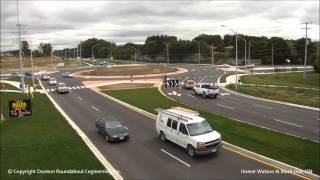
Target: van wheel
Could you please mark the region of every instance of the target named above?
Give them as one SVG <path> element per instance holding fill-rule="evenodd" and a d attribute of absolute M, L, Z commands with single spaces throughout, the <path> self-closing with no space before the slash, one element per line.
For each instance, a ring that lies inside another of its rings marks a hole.
<path fill-rule="evenodd" d="M 106 142 L 109 142 L 110 140 L 109 136 L 107 134 L 105 137 Z"/>
<path fill-rule="evenodd" d="M 190 145 L 188 145 L 187 149 L 189 156 L 194 157 L 195 157 L 195 152 L 194 148 Z"/>
<path fill-rule="evenodd" d="M 214 95 L 214 99 L 218 98 L 217 97 L 217 95 Z"/>
<path fill-rule="evenodd" d="M 166 140 L 165 134 L 162 132 L 160 132 L 160 140 L 163 142 L 167 141 Z"/>
<path fill-rule="evenodd" d="M 96 126 L 96 132 L 99 133 L 99 128 L 100 127 Z"/>
<path fill-rule="evenodd" d="M 206 96 L 205 92 L 203 92 L 202 97 L 205 98 L 206 98 Z"/>
<path fill-rule="evenodd" d="M 197 95 L 196 91 L 194 89 L 194 95 Z"/>

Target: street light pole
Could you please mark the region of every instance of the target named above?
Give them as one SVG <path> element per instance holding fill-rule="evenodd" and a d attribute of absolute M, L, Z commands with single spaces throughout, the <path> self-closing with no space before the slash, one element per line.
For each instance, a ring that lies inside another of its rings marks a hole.
<path fill-rule="evenodd" d="M 94 48 L 102 44 L 97 44 L 93 46 L 92 49 L 92 61 L 94 58 Z"/>
<path fill-rule="evenodd" d="M 169 50 L 168 43 L 166 43 L 166 47 L 167 55 L 167 64 L 169 64 Z"/>
<path fill-rule="evenodd" d="M 80 66 L 82 66 L 82 60 L 81 47 L 81 43 L 83 42 L 80 41 L 79 47 L 80 61 Z"/>
<path fill-rule="evenodd" d="M 32 87 L 35 87 L 33 86 L 34 84 L 34 69 L 33 64 L 34 66 L 33 62 L 33 58 L 32 45 L 31 44 L 32 44 L 30 40 L 30 55 L 31 62 L 32 76 Z"/>
<path fill-rule="evenodd" d="M 235 89 L 237 89 L 238 79 L 238 52 L 237 41 L 238 37 L 237 39 L 238 35 L 238 33 L 229 27 L 224 25 L 220 25 L 223 27 L 226 27 L 231 31 L 234 33 L 236 40 L 236 70 L 235 85 Z"/>
<path fill-rule="evenodd" d="M 212 63 L 212 65 L 214 65 L 214 61 L 213 48 L 213 41 L 211 47 L 212 52 L 210 53 L 212 53 L 211 57 Z"/>
<path fill-rule="evenodd" d="M 135 61 L 136 63 L 136 48 L 132 46 L 128 46 L 133 49 L 134 49 L 134 53 Z"/>
<path fill-rule="evenodd" d="M 273 48 L 274 46 L 272 42 L 272 67 L 274 64 L 274 59 Z"/>
<path fill-rule="evenodd" d="M 307 53 L 308 41 L 308 37 L 307 33 L 309 28 L 308 27 L 309 22 L 305 22 L 304 25 L 305 23 L 305 28 L 304 28 L 306 32 L 304 33 L 306 33 L 305 42 L 305 51 L 304 66 L 304 70 L 303 79 L 307 78 L 306 77 L 306 71 L 307 57 Z"/>
<path fill-rule="evenodd" d="M 248 60 L 249 64 L 251 64 L 251 60 L 250 51 L 251 46 L 250 45 L 250 40 L 248 43 L 249 48 L 248 46 L 249 53 L 248 51 Z"/>
<path fill-rule="evenodd" d="M 17 19 L 18 35 L 19 51 L 19 55 L 20 67 L 21 83 L 21 91 L 24 92 L 25 92 L 25 85 L 24 80 L 23 69 L 22 54 L 22 49 L 21 34 L 21 24 L 19 22 L 19 13 L 18 4 L 18 0 L 17 1 Z"/>
<path fill-rule="evenodd" d="M 198 62 L 200 65 L 201 55 L 200 42 L 195 40 L 194 40 L 198 45 L 198 61 L 200 62 Z"/>

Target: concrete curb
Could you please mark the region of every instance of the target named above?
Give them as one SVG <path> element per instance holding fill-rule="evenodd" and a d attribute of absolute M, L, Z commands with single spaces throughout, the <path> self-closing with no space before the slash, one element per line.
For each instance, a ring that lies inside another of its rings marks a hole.
<path fill-rule="evenodd" d="M 222 141 L 224 146 L 223 147 L 229 150 L 237 153 L 248 158 L 252 159 L 264 164 L 277 168 L 294 175 L 304 179 L 310 179 L 308 178 L 315 179 L 319 179 L 319 176 L 315 174 L 302 170 L 298 168 L 281 162 L 253 152 L 234 145 L 224 141 Z M 130 109 L 155 120 L 157 116 L 153 114 L 122 101 L 105 94 L 95 89 L 91 89 L 94 91 L 108 99 L 120 104 Z M 164 93 L 160 91 L 162 94 Z"/>
<path fill-rule="evenodd" d="M 217 81 L 218 86 L 224 90 L 230 93 L 235 94 L 240 96 L 249 98 L 263 101 L 268 102 L 280 104 L 289 106 L 301 108 L 315 111 L 320 111 L 320 108 L 318 108 L 307 106 L 296 104 L 280 101 L 273 100 L 257 97 L 244 94 L 230 90 L 223 86 L 221 86 L 220 79 L 223 76 L 220 76 Z"/>
<path fill-rule="evenodd" d="M 83 132 L 72 120 L 62 109 L 53 99 L 48 93 L 48 92 L 44 91 L 46 95 L 53 104 L 56 109 L 60 112 L 69 124 L 76 132 L 82 139 L 89 148 L 93 153 L 96 157 L 108 171 L 112 176 L 114 179 L 118 180 L 122 180 L 124 179 L 120 174 L 105 158 L 102 154 L 95 146 L 87 136 Z M 40 85 L 43 89 L 45 89 L 41 82 L 42 81 L 39 81 Z"/>

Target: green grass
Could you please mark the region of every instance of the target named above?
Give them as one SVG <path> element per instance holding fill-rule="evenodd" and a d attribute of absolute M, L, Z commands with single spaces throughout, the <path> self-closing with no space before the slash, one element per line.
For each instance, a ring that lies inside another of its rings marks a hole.
<path fill-rule="evenodd" d="M 74 179 L 113 179 L 110 175 L 105 173 L 92 175 L 88 174 L 36 174 L 31 176 L 14 174 L 8 175 L 8 169 L 47 169 L 52 170 L 59 169 L 63 170 L 74 169 L 84 170 L 89 169 L 101 170 L 105 169 L 85 144 L 82 140 L 60 114 L 53 106 L 47 97 L 43 94 L 36 93 L 32 101 L 33 115 L 28 117 L 8 118 L 8 101 L 19 98 L 24 99 L 29 97 L 18 93 L 1 93 L 1 108 L 4 114 L 6 120 L 0 124 L 1 132 L 1 172 L 0 179 Z"/>
<path fill-rule="evenodd" d="M 195 109 L 200 112 L 201 116 L 205 117 L 222 136 L 225 141 L 249 150 L 297 167 L 304 169 L 312 169 L 314 173 L 319 174 L 320 170 L 319 163 L 320 154 L 319 143 L 298 138 L 277 132 L 240 122 L 218 115 Z M 155 88 L 146 88 L 144 89 L 116 90 L 104 92 L 107 94 L 151 113 L 156 114 L 155 109 L 160 107 L 163 108 L 169 108 L 175 106 L 179 106 L 186 107 L 186 106 L 171 100 L 165 97 Z"/>
<path fill-rule="evenodd" d="M 228 88 L 235 91 L 253 96 L 274 100 L 286 102 L 297 104 L 314 107 L 320 107 L 320 91 L 316 90 L 290 88 L 286 88 L 278 87 L 277 88 L 271 87 L 258 87 L 254 86 L 238 85 L 238 89 L 236 91 L 234 85 L 231 85 L 231 84 L 226 87 Z"/>
<path fill-rule="evenodd" d="M 14 86 L 13 86 L 9 84 L 4 83 L 0 83 L 0 87 L 2 87 L 4 85 L 5 86 L 5 90 L 20 90 Z"/>
<path fill-rule="evenodd" d="M 306 78 L 304 81 L 303 76 L 303 72 L 296 72 L 292 73 L 284 73 L 266 74 L 250 75 L 246 76 L 242 76 L 241 79 L 242 83 L 249 84 L 256 84 L 273 85 L 277 85 L 295 87 L 302 87 L 315 88 L 319 89 L 320 83 L 320 74 L 318 73 L 313 72 L 309 72 L 306 74 Z"/>

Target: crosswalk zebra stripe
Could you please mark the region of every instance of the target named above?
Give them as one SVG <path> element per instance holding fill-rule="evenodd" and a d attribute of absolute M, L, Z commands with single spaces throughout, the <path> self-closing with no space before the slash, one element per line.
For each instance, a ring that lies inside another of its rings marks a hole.
<path fill-rule="evenodd" d="M 72 87 L 72 89 L 76 89 L 76 87 Z"/>
<path fill-rule="evenodd" d="M 80 89 L 80 87 L 78 86 L 75 87 L 78 89 Z"/>
<path fill-rule="evenodd" d="M 80 86 L 80 88 L 86 88 L 84 86 Z"/>

